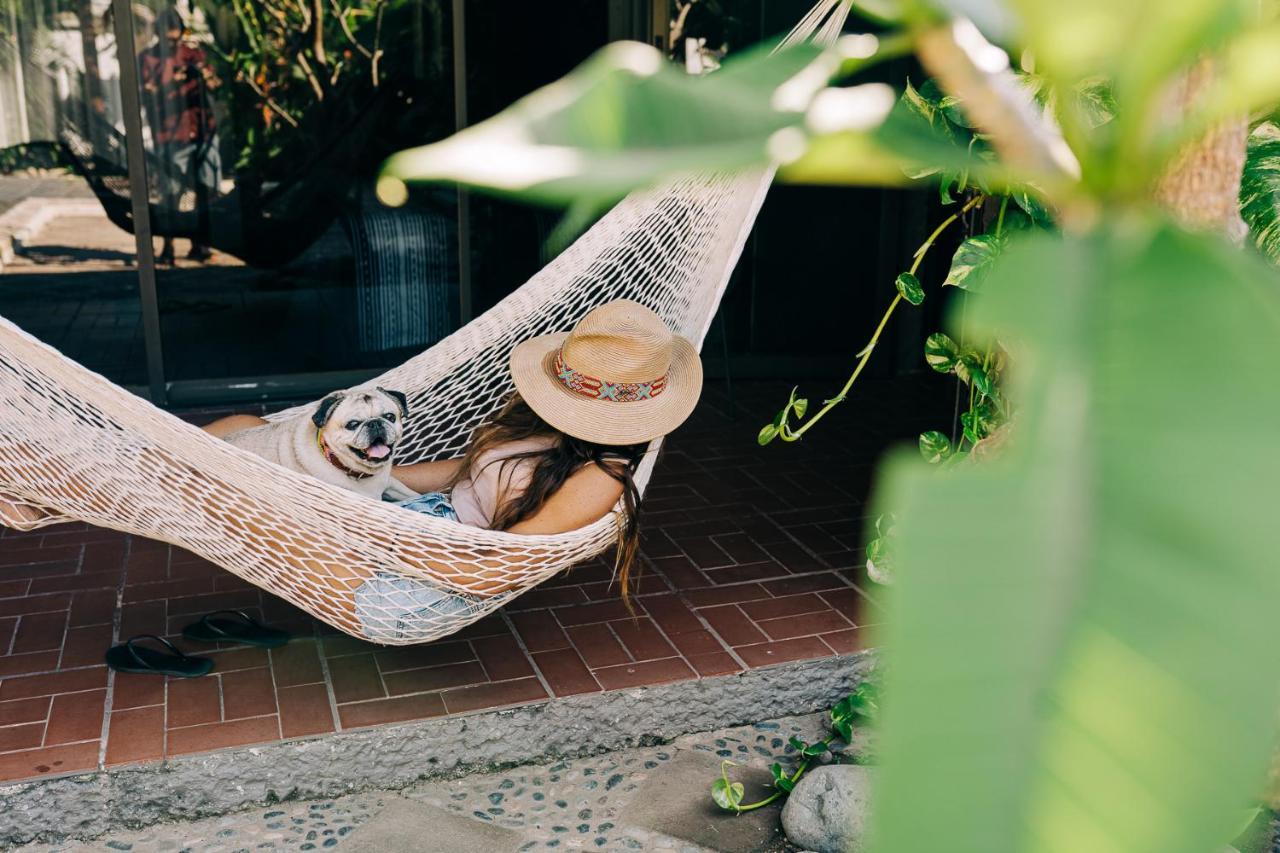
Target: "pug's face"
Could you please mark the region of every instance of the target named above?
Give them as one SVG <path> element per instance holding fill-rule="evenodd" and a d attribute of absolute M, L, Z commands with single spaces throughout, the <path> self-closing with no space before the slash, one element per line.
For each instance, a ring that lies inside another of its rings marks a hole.
<path fill-rule="evenodd" d="M 333 393 L 319 403 L 312 420 L 320 430 L 325 443 L 334 457 L 353 471 L 375 472 L 390 464 L 397 444 L 402 436 L 404 419 L 408 414 L 406 397 L 402 392 L 378 389 Z"/>

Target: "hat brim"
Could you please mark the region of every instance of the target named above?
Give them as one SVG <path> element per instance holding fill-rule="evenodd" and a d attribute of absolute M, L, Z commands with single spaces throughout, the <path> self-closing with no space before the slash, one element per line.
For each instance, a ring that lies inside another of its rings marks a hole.
<path fill-rule="evenodd" d="M 529 339 L 515 347 L 510 358 L 510 369 L 517 390 L 528 405 L 547 423 L 568 435 L 593 443 L 618 446 L 644 443 L 667 434 L 684 422 L 693 411 L 701 393 L 703 378 L 700 357 L 692 343 L 680 336 L 674 336 L 671 362 L 665 387 L 659 395 L 647 400 L 620 402 L 593 399 L 565 387 L 556 376 L 553 366 L 556 354 L 569 333 L 557 333 Z"/>

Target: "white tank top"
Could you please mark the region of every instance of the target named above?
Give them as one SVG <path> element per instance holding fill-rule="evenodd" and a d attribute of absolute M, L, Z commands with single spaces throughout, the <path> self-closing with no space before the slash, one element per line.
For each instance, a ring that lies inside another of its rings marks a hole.
<path fill-rule="evenodd" d="M 483 528 L 491 528 L 498 508 L 507 501 L 518 498 L 528 486 L 537 459 L 513 459 L 509 458 L 523 453 L 544 451 L 555 443 L 555 437 L 545 436 L 511 442 L 492 448 L 478 457 L 468 477 L 459 482 L 451 491 L 451 501 L 460 523 Z"/>

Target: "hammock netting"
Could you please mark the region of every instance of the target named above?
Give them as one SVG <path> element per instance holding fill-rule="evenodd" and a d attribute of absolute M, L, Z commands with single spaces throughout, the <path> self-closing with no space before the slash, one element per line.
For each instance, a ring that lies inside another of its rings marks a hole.
<path fill-rule="evenodd" d="M 617 538 L 618 511 L 576 532 L 532 537 L 471 527 L 383 504 L 285 469 L 237 449 L 124 391 L 0 317 L 0 499 L 41 513 L 37 520 L 0 514 L 0 520 L 23 530 L 74 519 L 180 546 L 269 591 L 347 633 L 364 636 L 352 604 L 354 588 L 378 573 L 421 579 L 470 596 L 470 610 L 418 623 L 393 644 L 421 643 L 456 632 L 548 578 L 609 548 Z M 555 260 L 499 304 L 419 356 L 366 383 L 401 390 L 409 396 L 410 417 L 396 457 L 400 464 L 461 455 L 473 432 L 512 391 L 507 362 L 512 347 L 530 337 L 568 329 L 591 308 L 623 296 L 647 305 L 680 334 L 701 345 L 772 178 L 771 170 L 697 177 L 628 196 Z M 830 43 L 839 35 L 847 10 L 841 0 L 822 0 L 787 38 Z M 641 490 L 650 478 L 658 447 L 655 441 L 637 473 Z M 275 414 L 274 419 L 310 416 L 310 405 Z M 395 617 L 374 613 L 394 635 Z"/>

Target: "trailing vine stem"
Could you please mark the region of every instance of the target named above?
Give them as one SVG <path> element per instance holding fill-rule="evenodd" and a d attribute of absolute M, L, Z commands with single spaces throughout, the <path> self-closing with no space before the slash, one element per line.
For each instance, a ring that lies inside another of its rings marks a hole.
<path fill-rule="evenodd" d="M 785 441 L 798 441 L 809 428 L 820 420 L 834 407 L 845 400 L 849 392 L 863 370 L 896 308 L 903 300 L 903 294 L 897 293 L 878 324 L 867 346 L 858 353 L 859 360 L 849 378 L 836 396 L 824 402 L 823 407 L 797 429 L 792 430 L 784 417 L 779 427 L 777 436 Z M 928 251 L 945 230 L 962 216 L 985 200 L 987 196 L 979 194 L 972 198 L 940 224 L 915 251 L 909 273 L 914 276 Z M 1005 211 L 1002 204 L 1001 215 Z"/>
<path fill-rule="evenodd" d="M 786 795 L 788 791 L 779 789 L 767 797 L 754 803 L 735 806 L 735 812 L 740 813 L 764 807 L 776 801 Z M 809 759 L 803 759 L 797 767 L 794 773 L 785 777 L 793 785 L 803 776 L 810 764 Z M 825 750 L 829 750 L 832 742 L 836 739 L 836 735 L 831 735 L 814 745 L 821 747 Z"/>

